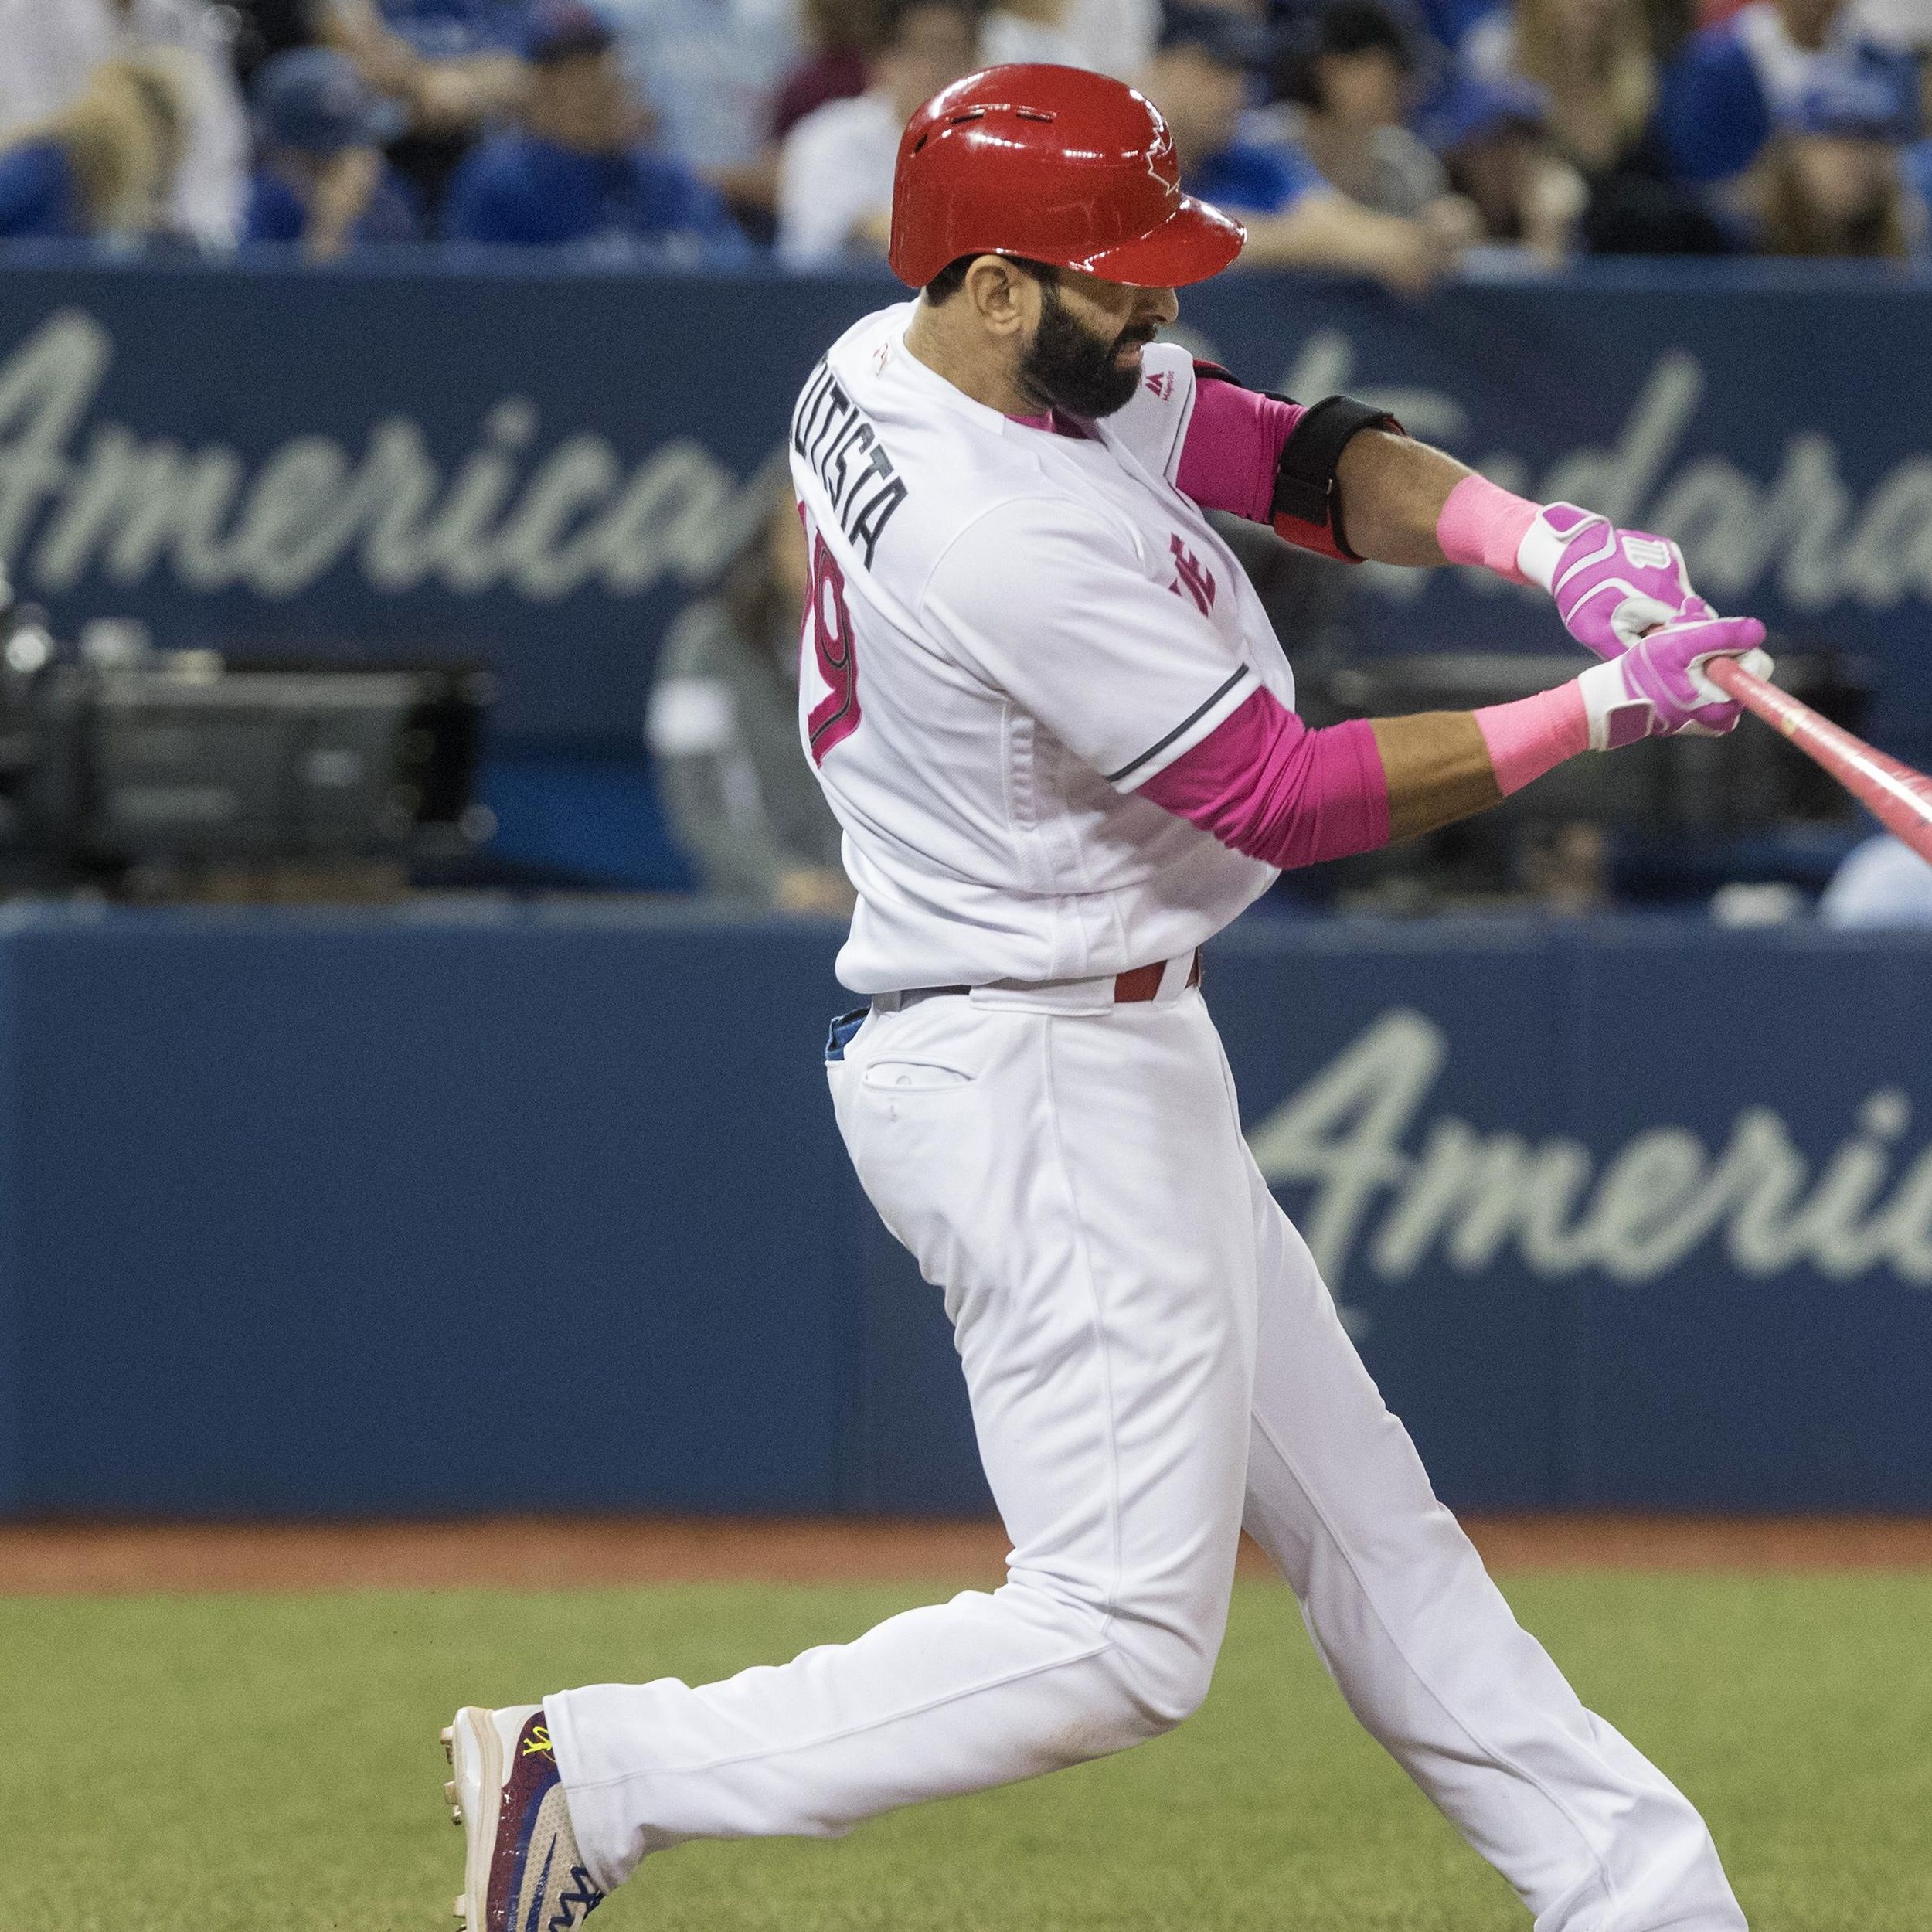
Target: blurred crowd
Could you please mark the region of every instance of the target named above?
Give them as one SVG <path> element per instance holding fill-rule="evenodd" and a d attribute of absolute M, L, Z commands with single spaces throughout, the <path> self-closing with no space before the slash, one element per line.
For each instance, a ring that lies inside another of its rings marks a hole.
<path fill-rule="evenodd" d="M 118 249 L 293 247 L 317 260 L 383 244 L 532 247 L 648 263 L 728 264 L 767 253 L 801 269 L 883 256 L 899 131 L 918 103 L 975 66 L 1027 60 L 1088 66 L 1135 81 L 1168 117 L 1190 188 L 1242 215 L 1253 233 L 1246 263 L 1363 273 L 1403 292 L 1424 288 L 1475 250 L 1529 267 L 1584 253 L 1906 257 L 1926 253 L 1932 177 L 1932 0 L 0 0 L 0 236 L 92 240 Z"/>

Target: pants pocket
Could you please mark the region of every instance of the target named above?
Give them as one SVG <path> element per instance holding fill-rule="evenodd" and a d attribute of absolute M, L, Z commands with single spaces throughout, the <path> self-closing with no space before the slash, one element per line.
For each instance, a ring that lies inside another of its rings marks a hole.
<path fill-rule="evenodd" d="M 872 1063 L 863 1070 L 862 1083 L 867 1088 L 903 1091 L 937 1091 L 970 1086 L 973 1076 L 959 1068 L 937 1062 L 908 1060 L 883 1060 Z"/>

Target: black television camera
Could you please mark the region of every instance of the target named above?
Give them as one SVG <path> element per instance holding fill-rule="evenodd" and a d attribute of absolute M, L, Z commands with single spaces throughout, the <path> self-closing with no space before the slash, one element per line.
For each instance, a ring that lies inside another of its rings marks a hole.
<path fill-rule="evenodd" d="M 218 867 L 261 869 L 460 856 L 488 837 L 494 825 L 474 795 L 485 716 L 495 691 L 492 676 L 471 668 L 301 666 L 235 663 L 211 651 L 154 651 L 139 625 L 96 623 L 73 650 L 57 645 L 41 611 L 0 597 L 0 876 L 20 888 Z"/>

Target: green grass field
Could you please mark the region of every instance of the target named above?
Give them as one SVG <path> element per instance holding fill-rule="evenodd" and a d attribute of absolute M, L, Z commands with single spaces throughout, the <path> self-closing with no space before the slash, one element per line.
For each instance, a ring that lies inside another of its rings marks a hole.
<path fill-rule="evenodd" d="M 0 1600 L 0 1710 L 6 1713 L 0 1927 L 43 1932 L 383 1932 L 444 1927 L 459 1876 L 460 1839 L 442 1809 L 437 1730 L 458 1702 L 519 1702 L 563 1683 L 674 1673 L 701 1679 L 847 1634 L 932 1591 L 732 1587 L 572 1594 L 394 1593 L 317 1597 Z M 1466 1932 L 1528 1926 L 1514 1900 L 1355 1727 L 1313 1658 L 1285 1590 L 1243 1585 L 1211 1701 L 1191 1725 L 1142 1750 L 1034 1784 L 882 1819 L 841 1843 L 703 1845 L 658 1859 L 597 1917 L 598 1927 L 686 1932 L 1044 1932 L 1046 1928 L 1295 1928 L 1297 1932 Z M 1919 1932 L 1932 1923 L 1932 1574 L 1792 1577 L 1552 1573 L 1508 1580 L 1510 1597 L 1591 1702 L 1658 1759 L 1703 1806 L 1760 1932 Z"/>

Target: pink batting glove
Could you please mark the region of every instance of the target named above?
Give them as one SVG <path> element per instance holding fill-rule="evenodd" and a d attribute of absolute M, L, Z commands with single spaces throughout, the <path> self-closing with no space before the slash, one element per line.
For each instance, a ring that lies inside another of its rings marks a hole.
<path fill-rule="evenodd" d="M 1523 577 L 1551 592 L 1563 621 L 1573 637 L 1600 657 L 1614 658 L 1634 645 L 1645 634 L 1665 624 L 1713 617 L 1713 609 L 1691 587 L 1682 551 L 1675 542 L 1642 532 L 1617 530 L 1605 519 L 1565 502 L 1542 508 L 1520 541 L 1516 561 Z"/>
<path fill-rule="evenodd" d="M 1655 736 L 1723 736 L 1735 728 L 1742 708 L 1702 675 L 1702 667 L 1715 656 L 1733 655 L 1760 677 L 1769 675 L 1772 662 L 1760 648 L 1766 635 L 1757 619 L 1700 617 L 1673 623 L 1640 639 L 1623 655 L 1584 672 L 1575 682 L 1584 700 L 1591 749 L 1610 750 Z"/>

